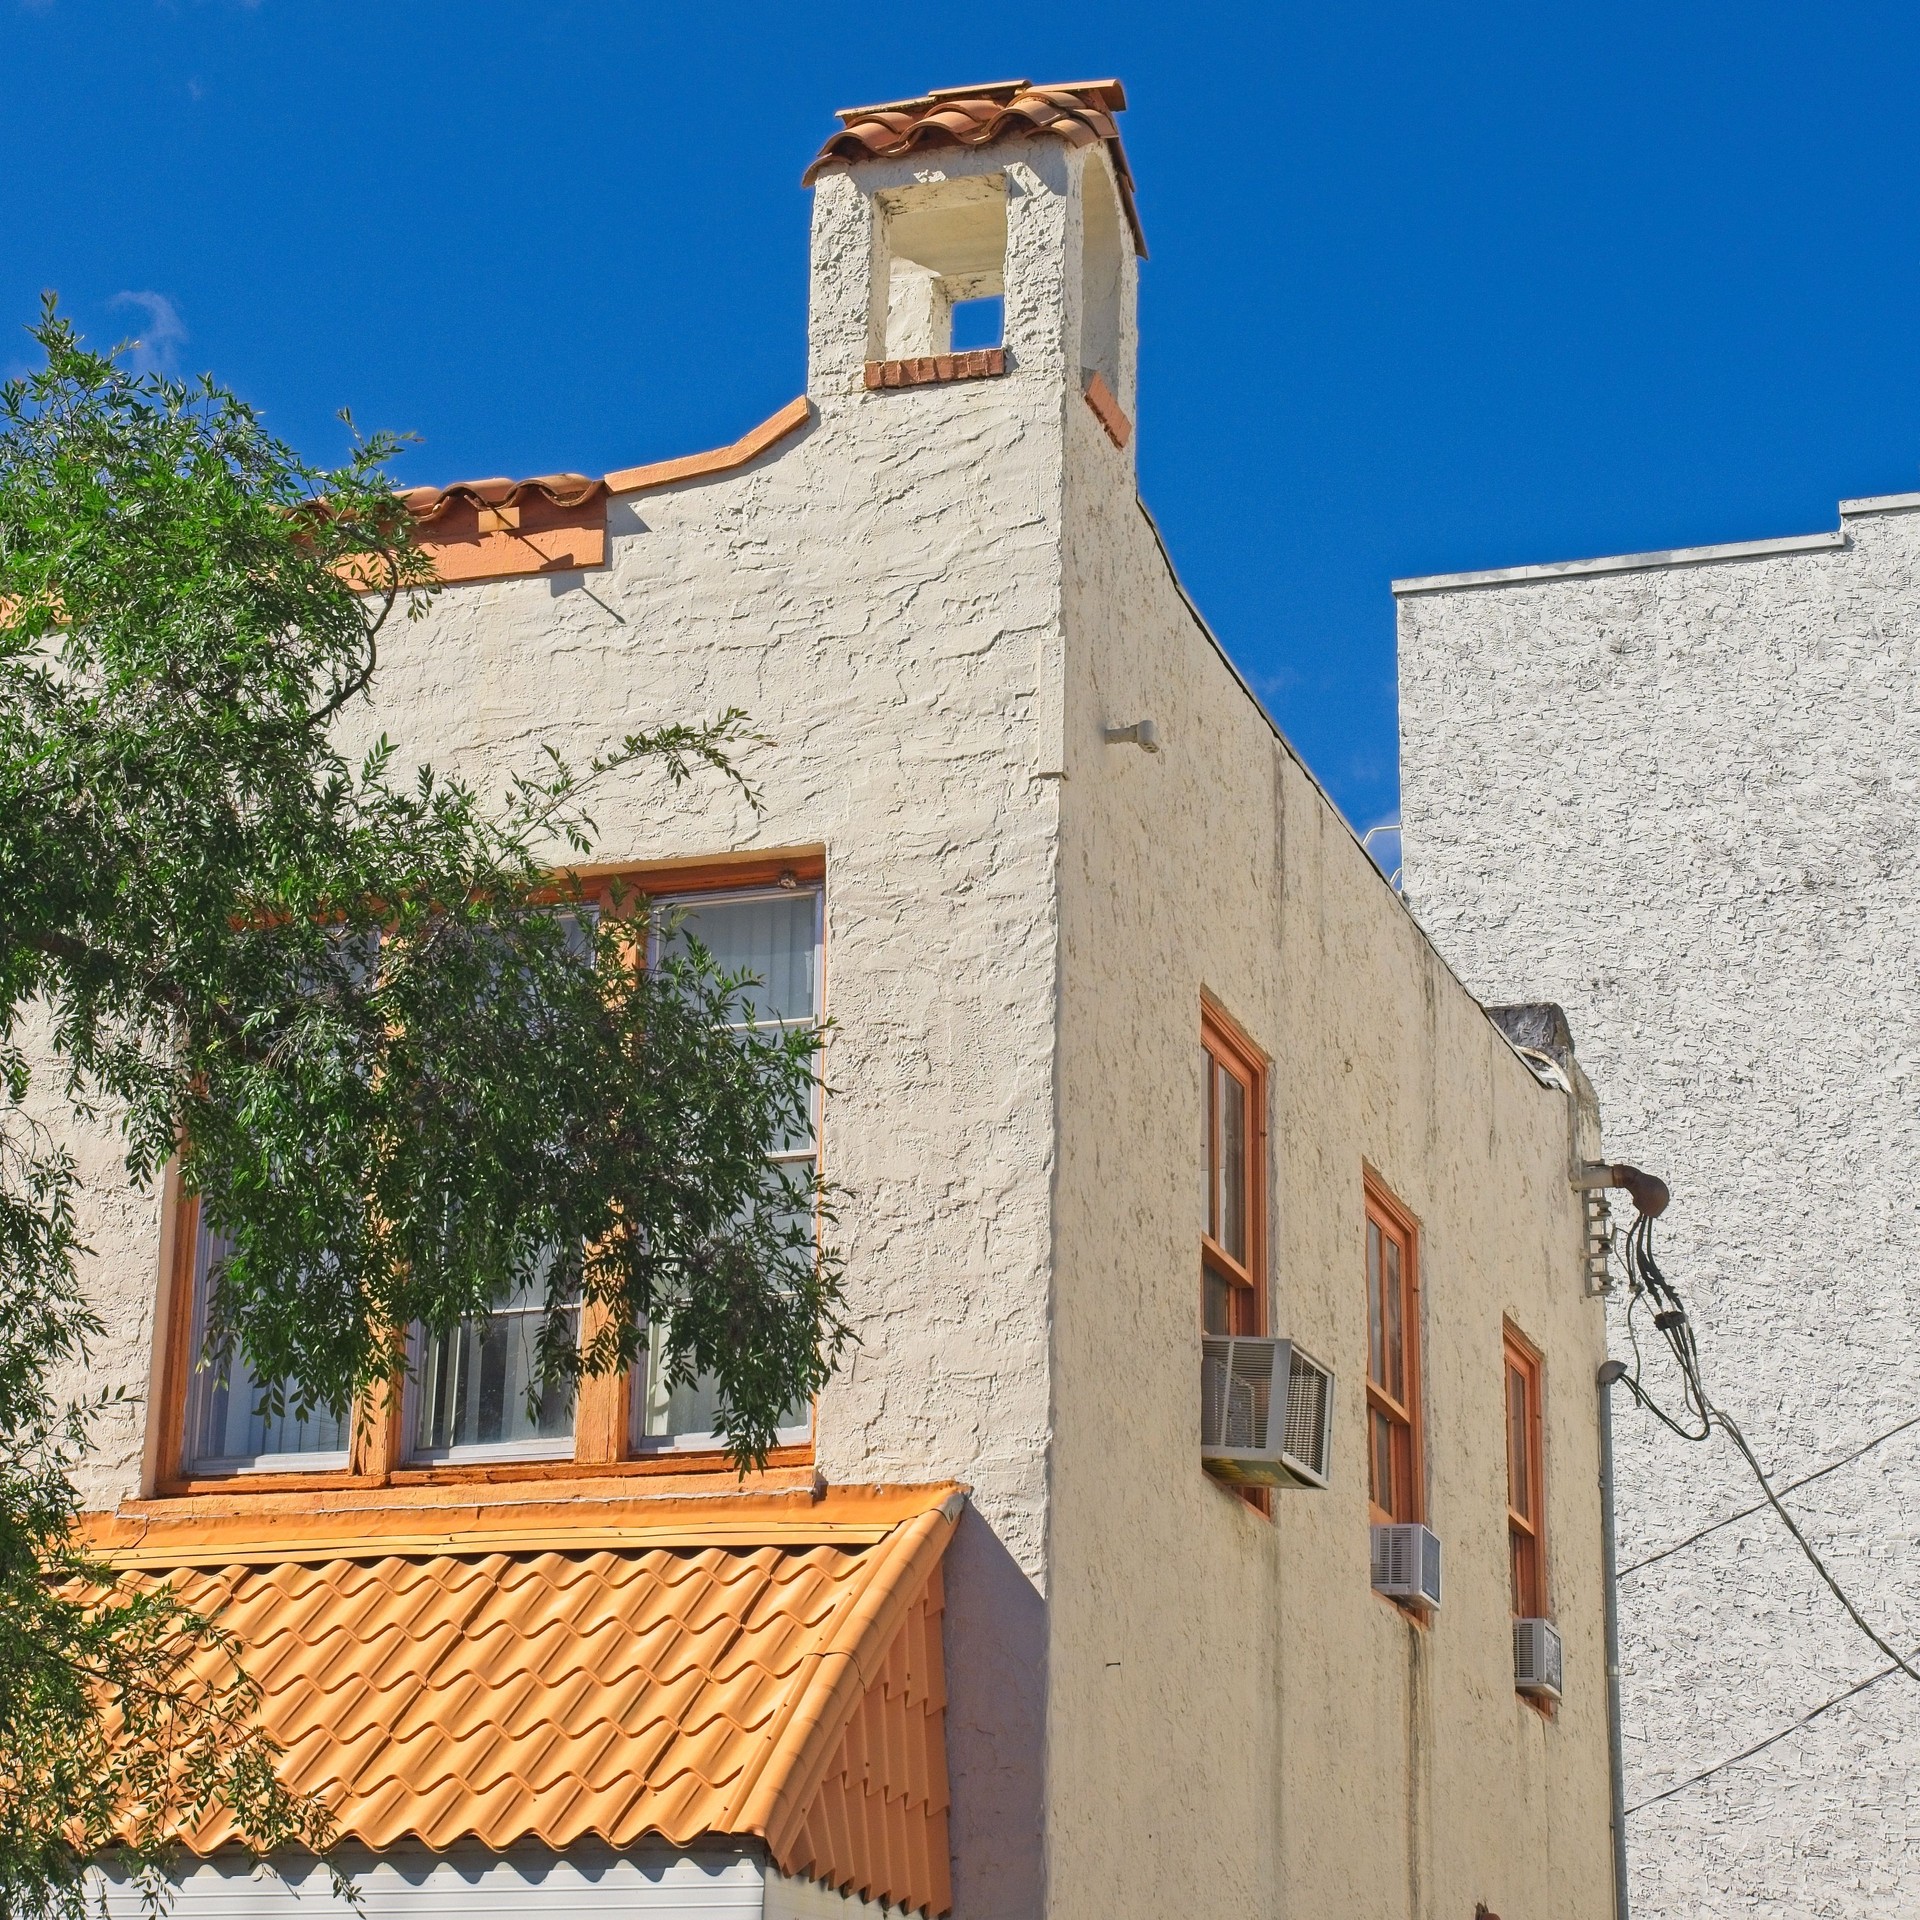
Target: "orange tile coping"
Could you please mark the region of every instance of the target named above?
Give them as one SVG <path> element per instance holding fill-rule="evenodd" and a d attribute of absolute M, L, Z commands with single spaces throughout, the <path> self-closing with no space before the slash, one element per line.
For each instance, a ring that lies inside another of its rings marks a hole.
<path fill-rule="evenodd" d="M 558 1850 L 590 1838 L 624 1849 L 654 1836 L 681 1847 L 712 1836 L 759 1843 L 781 1871 L 931 1916 L 949 1911 L 941 1564 L 965 1495 L 951 1485 L 834 1489 L 808 1500 L 785 1495 L 660 1502 L 569 1499 L 577 1525 L 551 1538 L 538 1501 L 514 1517 L 515 1534 L 468 1528 L 438 1550 L 377 1516 L 415 1510 L 408 1504 L 331 1511 L 305 1539 L 215 1537 L 227 1515 L 164 1522 L 140 1509 L 95 1522 L 116 1557 L 171 1570 L 176 1590 L 193 1605 L 218 1611 L 261 1695 L 260 1724 L 283 1747 L 282 1778 L 331 1807 L 343 1836 L 379 1852 L 413 1839 L 436 1851 L 470 1840 L 497 1851 L 531 1839 Z M 182 1838 L 202 1856 L 234 1838 L 227 1816 L 215 1813 Z M 680 1509 L 670 1519 L 633 1512 L 648 1504 Z"/>
<path fill-rule="evenodd" d="M 628 493 L 735 469 L 751 461 L 810 420 L 811 408 L 804 394 L 724 448 L 609 472 L 603 482 L 610 493 Z"/>
<path fill-rule="evenodd" d="M 997 376 L 1006 373 L 1005 350 L 1000 347 L 864 363 L 864 386 L 869 390 L 889 389 Z"/>
<path fill-rule="evenodd" d="M 441 580 L 451 583 L 595 567 L 605 562 L 605 482 L 571 474 L 516 481 L 502 478 L 410 489 L 399 496 L 412 512 L 417 526 L 416 543 L 432 557 Z"/>
<path fill-rule="evenodd" d="M 548 475 L 525 481 L 497 478 L 407 489 L 399 496 L 415 517 L 417 544 L 432 558 L 441 582 L 455 584 L 577 570 L 606 564 L 606 498 L 730 471 L 746 465 L 809 421 L 812 409 L 802 395 L 726 447 L 611 472 L 598 479 L 576 474 Z"/>
<path fill-rule="evenodd" d="M 1127 107 L 1123 83 L 1112 78 L 1038 85 L 1021 79 L 934 90 L 921 97 L 839 110 L 843 131 L 828 138 L 803 176 L 803 184 L 812 184 L 829 164 L 872 158 L 893 158 L 940 145 L 979 147 L 1009 135 L 1049 134 L 1077 147 L 1106 142 L 1136 252 L 1143 258 L 1148 254 L 1135 201 L 1133 181 L 1114 115 Z"/>
<path fill-rule="evenodd" d="M 1087 403 L 1116 447 L 1124 449 L 1133 432 L 1132 424 L 1101 374 L 1095 371 L 1083 391 Z"/>

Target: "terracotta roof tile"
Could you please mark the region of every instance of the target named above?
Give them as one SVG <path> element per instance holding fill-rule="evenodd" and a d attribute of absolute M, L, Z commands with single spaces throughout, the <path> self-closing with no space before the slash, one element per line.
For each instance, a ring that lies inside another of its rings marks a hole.
<path fill-rule="evenodd" d="M 936 1487 L 843 1504 L 815 1522 L 770 1502 L 713 1503 L 712 1545 L 695 1519 L 681 1522 L 672 1544 L 654 1544 L 640 1523 L 623 1544 L 617 1509 L 582 1516 L 580 1548 L 552 1544 L 548 1525 L 518 1546 L 494 1527 L 477 1551 L 380 1552 L 380 1519 L 288 1548 L 267 1538 L 249 1542 L 231 1514 L 194 1525 L 100 1526 L 103 1545 L 148 1574 L 167 1573 L 192 1604 L 218 1608 L 263 1696 L 262 1723 L 284 1749 L 283 1777 L 329 1804 L 344 1835 L 380 1851 L 410 1837 L 439 1850 L 468 1839 L 496 1849 L 533 1838 L 559 1849 L 590 1836 L 619 1848 L 653 1835 L 682 1846 L 707 1835 L 759 1840 L 782 1870 L 930 1915 L 949 1908 L 939 1566 L 959 1506 L 955 1488 Z M 232 1836 L 222 1815 L 184 1837 L 193 1852 L 210 1852 Z M 743 1540 L 756 1513 L 767 1539 Z"/>
<path fill-rule="evenodd" d="M 809 185 L 833 162 L 896 157 L 941 145 L 977 147 L 1011 135 L 1050 134 L 1077 147 L 1106 142 L 1137 253 L 1145 258 L 1147 250 L 1134 196 L 1134 185 L 1114 115 L 1126 108 L 1125 90 L 1117 79 L 1039 84 L 1017 79 L 935 91 L 917 98 L 839 110 L 843 131 L 828 138 L 802 178 Z"/>
<path fill-rule="evenodd" d="M 430 522 L 462 502 L 494 509 L 522 506 L 535 497 L 558 509 L 577 509 L 600 499 L 607 489 L 604 481 L 577 474 L 554 474 L 518 481 L 501 477 L 455 483 L 445 487 L 422 486 L 403 491 L 399 497 L 421 522 Z"/>

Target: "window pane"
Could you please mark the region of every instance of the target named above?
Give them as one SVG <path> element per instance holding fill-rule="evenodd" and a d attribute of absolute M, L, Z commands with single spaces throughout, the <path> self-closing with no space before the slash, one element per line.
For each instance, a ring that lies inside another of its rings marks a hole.
<path fill-rule="evenodd" d="M 298 1420 L 285 1410 L 270 1418 L 259 1411 L 262 1386 L 237 1352 L 224 1370 L 202 1359 L 212 1278 L 231 1245 L 213 1233 L 202 1218 L 197 1229 L 193 1280 L 192 1347 L 194 1366 L 187 1395 L 186 1463 L 192 1470 L 228 1472 L 277 1463 L 284 1456 L 288 1466 L 303 1469 L 346 1464 L 349 1434 L 348 1420 L 319 1409 Z"/>
<path fill-rule="evenodd" d="M 1383 1412 L 1375 1408 L 1369 1410 L 1369 1493 L 1374 1505 L 1390 1515 L 1395 1512 L 1393 1459 L 1393 1437 L 1392 1424 Z"/>
<path fill-rule="evenodd" d="M 638 1448 L 665 1443 L 718 1446 L 720 1397 L 717 1378 L 707 1374 L 670 1388 L 667 1383 L 666 1329 L 657 1322 L 649 1331 L 648 1348 L 642 1360 L 632 1398 L 631 1439 Z M 812 1173 L 811 1159 L 775 1161 L 769 1166 L 767 1202 L 782 1232 L 797 1226 L 811 1233 L 816 1224 L 794 1183 Z M 784 1440 L 805 1440 L 811 1427 L 811 1402 L 801 1401 L 785 1410 L 777 1430 Z"/>
<path fill-rule="evenodd" d="M 664 943 L 665 954 L 684 952 L 689 937 L 699 940 L 723 973 L 750 972 L 758 984 L 747 986 L 744 996 L 756 1021 L 806 1022 L 819 1017 L 816 945 L 818 894 L 811 889 L 725 900 L 703 899 L 674 910 L 677 924 Z"/>
<path fill-rule="evenodd" d="M 1217 1238 L 1215 1131 L 1216 1083 L 1217 1068 L 1210 1053 L 1203 1048 L 1203 1095 L 1201 1106 L 1202 1229 L 1204 1234 Z"/>
<path fill-rule="evenodd" d="M 529 1389 L 538 1376 L 538 1341 L 546 1311 L 544 1276 L 522 1285 L 503 1305 L 484 1318 L 423 1341 L 415 1394 L 414 1449 L 421 1454 L 441 1454 L 463 1449 L 564 1443 L 571 1438 L 573 1404 L 571 1382 L 545 1382 L 529 1406 Z M 568 1325 L 577 1338 L 578 1310 L 567 1314 Z"/>
<path fill-rule="evenodd" d="M 1386 1326 L 1384 1386 L 1394 1399 L 1404 1406 L 1407 1401 L 1404 1356 L 1404 1310 L 1405 1304 L 1400 1245 L 1391 1235 L 1383 1237 L 1384 1269 L 1383 1290 Z"/>
<path fill-rule="evenodd" d="M 1394 1498 L 1390 1510 L 1395 1521 L 1410 1521 L 1418 1517 L 1417 1496 L 1415 1492 L 1413 1466 L 1413 1435 L 1410 1425 L 1397 1421 L 1389 1421 L 1392 1464 L 1391 1480 Z"/>
<path fill-rule="evenodd" d="M 1230 1280 L 1209 1265 L 1203 1269 L 1203 1328 L 1207 1333 L 1228 1334 L 1235 1332 L 1233 1295 L 1237 1291 Z"/>
<path fill-rule="evenodd" d="M 1384 1317 L 1382 1293 L 1382 1237 L 1378 1224 L 1369 1218 L 1366 1229 L 1369 1332 L 1369 1378 L 1378 1386 L 1386 1387 Z"/>
<path fill-rule="evenodd" d="M 1510 1364 L 1507 1369 L 1509 1504 L 1515 1512 L 1531 1520 L 1533 1513 L 1528 1437 L 1528 1383 L 1525 1372 Z"/>
<path fill-rule="evenodd" d="M 1220 1225 L 1216 1236 L 1221 1247 L 1243 1265 L 1247 1262 L 1249 1240 L 1247 1214 L 1247 1091 L 1243 1084 L 1223 1067 L 1218 1070 L 1219 1103 Z"/>
<path fill-rule="evenodd" d="M 657 1324 L 652 1331 L 643 1367 L 643 1384 L 639 1399 L 636 1441 L 719 1443 L 719 1384 L 715 1375 L 698 1375 L 693 1382 L 671 1387 L 667 1386 L 663 1331 Z M 810 1424 L 810 1404 L 801 1402 L 788 1409 L 781 1421 L 779 1431 L 783 1439 L 805 1440 Z"/>

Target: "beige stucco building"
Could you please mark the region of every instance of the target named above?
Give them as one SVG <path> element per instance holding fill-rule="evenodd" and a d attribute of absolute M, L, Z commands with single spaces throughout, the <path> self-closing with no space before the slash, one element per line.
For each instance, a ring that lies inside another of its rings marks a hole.
<path fill-rule="evenodd" d="M 1572 1169 L 1600 1146 L 1562 1066 L 1522 1057 L 1438 957 L 1188 602 L 1135 486 L 1137 218 L 1109 84 L 972 90 L 853 114 L 814 168 L 808 393 L 732 449 L 612 475 L 423 492 L 414 503 L 452 587 L 390 648 L 363 732 L 491 786 L 551 742 L 579 761 L 642 725 L 743 707 L 772 742 L 750 764 L 765 805 L 640 777 L 599 800 L 600 853 L 780 972 L 783 1014 L 833 1019 L 819 1151 L 849 1196 L 840 1227 L 859 1348 L 761 1478 L 739 1489 L 690 1406 L 624 1381 L 610 1413 L 531 1430 L 439 1383 L 498 1358 L 511 1326 L 421 1361 L 401 1416 L 371 1448 L 313 1427 L 267 1434 L 193 1375 L 193 1290 L 208 1258 L 177 1195 L 111 1196 L 91 1225 L 116 1337 L 105 1369 L 149 1396 L 97 1459 L 93 1490 L 121 1552 L 217 1584 L 270 1669 L 267 1709 L 298 1776 L 338 1804 L 374 1910 L 616 1911 L 850 1912 L 863 1900 L 965 1915 L 1601 1916 L 1612 1911 L 1595 1376 L 1604 1341 Z M 1201 1465 L 1202 1318 L 1220 1333 L 1285 1335 L 1334 1372 L 1329 1485 L 1248 1498 Z M 1402 1605 L 1371 1589 L 1372 1524 L 1424 1522 L 1444 1551 L 1441 1606 Z M 287 1889 L 232 1872 L 208 1832 L 179 1912 L 291 1912 Z M 1559 1705 L 1515 1690 L 1515 1586 L 1565 1640 Z M 952 353 L 954 304 L 1000 299 L 1000 344 Z"/>

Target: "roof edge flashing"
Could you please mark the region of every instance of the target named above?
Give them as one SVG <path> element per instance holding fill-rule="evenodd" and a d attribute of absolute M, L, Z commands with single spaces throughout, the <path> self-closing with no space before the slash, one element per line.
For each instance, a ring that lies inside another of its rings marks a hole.
<path fill-rule="evenodd" d="M 1849 545 L 1849 535 L 1843 529 L 1829 532 L 1513 567 L 1400 578 L 1389 583 L 1394 597 L 1401 598 L 1459 589 L 1528 584 L 1617 573 L 1659 570 L 1839 549 Z"/>
<path fill-rule="evenodd" d="M 1920 492 L 1902 493 L 1840 500 L 1838 509 L 1841 519 L 1920 510 Z"/>

